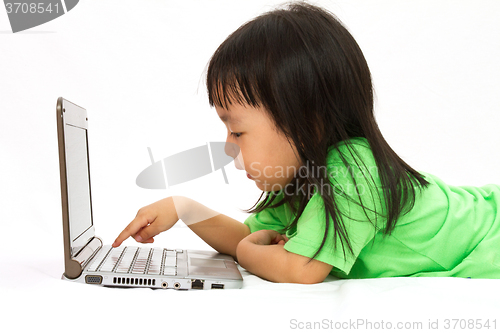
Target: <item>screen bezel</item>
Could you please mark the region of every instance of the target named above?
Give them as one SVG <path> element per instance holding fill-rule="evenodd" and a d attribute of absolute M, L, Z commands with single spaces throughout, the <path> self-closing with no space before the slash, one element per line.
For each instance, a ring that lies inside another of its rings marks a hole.
<path fill-rule="evenodd" d="M 81 250 L 95 237 L 95 230 L 93 220 L 92 197 L 90 173 L 90 168 L 88 142 L 88 120 L 86 110 L 62 98 L 60 103 L 58 103 L 58 113 L 61 123 L 60 129 L 62 133 L 59 133 L 60 138 L 59 142 L 64 147 L 60 147 L 60 153 L 64 156 L 60 156 L 61 178 L 61 192 L 63 199 L 63 229 L 65 241 L 65 251 L 69 251 L 69 256 L 72 258 L 76 257 Z M 66 161 L 67 151 L 66 130 L 67 126 L 73 126 L 85 130 L 85 136 L 87 151 L 87 168 L 89 185 L 90 215 L 90 226 L 74 239 L 71 238 L 71 217 L 69 207 L 69 197 Z"/>

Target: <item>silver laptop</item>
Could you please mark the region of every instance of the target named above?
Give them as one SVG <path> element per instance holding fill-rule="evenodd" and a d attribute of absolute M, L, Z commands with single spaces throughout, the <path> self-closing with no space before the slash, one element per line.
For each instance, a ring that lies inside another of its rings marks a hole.
<path fill-rule="evenodd" d="M 60 97 L 57 101 L 57 120 L 60 172 L 64 245 L 65 271 L 61 278 L 65 280 L 103 286 L 124 287 L 135 287 L 173 289 L 216 289 L 241 288 L 243 280 L 236 264 L 231 256 L 215 252 L 139 246 L 123 246 L 115 248 L 103 244 L 102 240 L 96 236 L 92 211 L 88 140 L 88 120 L 86 110 Z"/>

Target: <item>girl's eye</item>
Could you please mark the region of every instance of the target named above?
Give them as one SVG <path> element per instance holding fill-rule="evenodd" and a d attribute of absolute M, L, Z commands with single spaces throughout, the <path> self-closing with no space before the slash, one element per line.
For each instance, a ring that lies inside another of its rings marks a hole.
<path fill-rule="evenodd" d="M 237 138 L 239 138 L 241 135 L 241 133 L 239 133 L 231 132 L 231 135 Z"/>

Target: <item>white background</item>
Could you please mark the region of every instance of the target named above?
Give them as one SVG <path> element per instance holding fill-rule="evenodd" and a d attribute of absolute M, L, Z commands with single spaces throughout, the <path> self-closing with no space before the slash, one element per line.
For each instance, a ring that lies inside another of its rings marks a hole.
<path fill-rule="evenodd" d="M 285 331 L 289 319 L 304 313 L 298 308 L 307 306 L 307 313 L 333 314 L 343 303 L 352 306 L 344 315 L 363 317 L 355 308 L 357 298 L 367 294 L 357 291 L 335 304 L 341 284 L 325 284 L 334 297 L 326 297 L 323 289 L 295 288 L 270 284 L 257 285 L 253 296 L 233 305 L 239 294 L 229 291 L 217 302 L 217 316 L 190 317 L 188 309 L 207 312 L 215 294 L 153 294 L 140 290 L 111 290 L 59 281 L 63 271 L 61 209 L 55 108 L 57 98 L 61 96 L 87 109 L 89 120 L 89 141 L 94 220 L 98 235 L 109 244 L 143 206 L 170 195 L 186 195 L 213 209 L 242 221 L 249 215 L 240 211 L 252 207 L 262 192 L 233 163 L 225 167 L 230 185 L 225 185 L 221 171 L 166 190 L 145 190 L 136 186 L 135 178 L 150 162 L 147 147 L 151 147 L 156 160 L 213 141 L 225 141 L 226 129 L 214 110 L 209 107 L 204 80 L 206 68 L 211 55 L 222 41 L 240 25 L 283 2 L 267 0 L 154 1 L 104 0 L 81 2 L 71 11 L 57 19 L 26 31 L 12 34 L 5 9 L 0 8 L 0 216 L 2 240 L 0 244 L 0 291 L 11 306 L 4 318 L 23 325 L 40 325 L 21 319 L 43 310 L 35 316 L 41 323 L 49 312 L 55 316 L 61 310 L 70 315 L 71 294 L 85 296 L 91 288 L 102 309 L 116 302 L 128 310 L 121 319 L 100 317 L 101 325 L 111 328 L 115 319 L 119 328 L 157 327 L 143 316 L 129 316 L 139 310 L 165 316 L 183 314 L 190 324 L 201 329 L 211 318 L 229 315 L 218 323 L 234 324 L 241 318 L 252 319 L 245 328 L 271 327 Z M 434 174 L 452 185 L 471 185 L 500 184 L 499 162 L 500 86 L 500 1 L 460 1 L 334 0 L 311 2 L 331 10 L 344 22 L 359 44 L 371 69 L 376 93 L 375 113 L 382 133 L 399 156 L 416 169 Z M 158 237 L 158 246 L 211 249 L 179 221 L 178 227 Z M 425 297 L 438 297 L 418 289 L 417 296 L 408 290 L 389 294 L 391 301 L 406 293 L 426 303 Z M 377 293 L 363 285 L 371 301 L 365 304 L 366 313 L 376 313 Z M 288 316 L 276 323 L 271 310 L 274 304 Z M 378 313 L 403 314 L 400 306 Z M 449 297 L 441 306 L 461 304 Z M 164 321 L 160 331 L 166 331 L 173 326 Z M 50 323 L 62 329 L 61 319 Z M 264 305 L 267 314 L 257 315 Z M 416 286 L 426 286 L 422 278 Z"/>

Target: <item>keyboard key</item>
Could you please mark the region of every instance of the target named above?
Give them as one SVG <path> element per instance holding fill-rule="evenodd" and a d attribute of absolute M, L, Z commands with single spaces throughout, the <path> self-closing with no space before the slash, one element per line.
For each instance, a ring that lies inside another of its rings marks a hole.
<path fill-rule="evenodd" d="M 115 271 L 117 273 L 128 273 L 131 264 L 137 251 L 138 247 L 125 247 L 125 252 L 122 258 Z"/>
<path fill-rule="evenodd" d="M 146 267 L 150 252 L 153 249 L 149 248 L 139 248 L 139 253 L 132 269 L 131 273 L 136 274 L 144 274 L 145 272 Z"/>
<path fill-rule="evenodd" d="M 116 264 L 117 263 L 124 248 L 113 248 L 110 252 L 106 258 L 99 271 L 104 272 L 112 272 Z"/>
<path fill-rule="evenodd" d="M 153 251 L 153 255 L 152 253 L 151 259 L 148 270 L 148 274 L 160 274 L 160 270 L 163 256 L 163 249 L 159 248 L 154 248 Z"/>
<path fill-rule="evenodd" d="M 109 252 L 110 250 L 110 246 L 106 246 L 102 248 L 101 248 L 99 252 L 91 265 L 89 266 L 88 271 L 94 272 L 97 271 L 98 266 L 100 265 L 102 261 Z"/>
<path fill-rule="evenodd" d="M 177 258 L 175 257 L 165 257 L 164 267 L 176 267 L 177 263 Z"/>
<path fill-rule="evenodd" d="M 176 267 L 165 267 L 164 270 L 163 275 L 173 276 L 176 275 Z"/>

